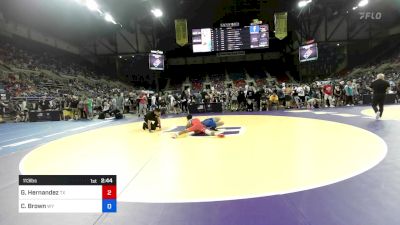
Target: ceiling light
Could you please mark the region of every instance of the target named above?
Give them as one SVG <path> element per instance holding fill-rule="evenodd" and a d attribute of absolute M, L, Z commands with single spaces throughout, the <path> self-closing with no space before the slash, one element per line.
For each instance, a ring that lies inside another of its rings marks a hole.
<path fill-rule="evenodd" d="M 105 20 L 114 24 L 117 24 L 114 19 L 109 13 L 105 13 L 105 17 L 104 15 Z"/>
<path fill-rule="evenodd" d="M 302 8 L 306 6 L 313 1 L 311 0 L 303 0 L 299 2 L 298 5 L 299 8 Z"/>
<path fill-rule="evenodd" d="M 155 9 L 151 10 L 151 11 L 156 18 L 162 17 L 163 16 L 163 12 L 159 9 Z"/>
<path fill-rule="evenodd" d="M 363 7 L 367 5 L 369 1 L 367 0 L 361 0 L 358 5 L 358 7 Z"/>
<path fill-rule="evenodd" d="M 87 0 L 86 2 L 86 6 L 87 6 L 89 10 L 94 11 L 100 11 L 98 4 L 93 0 Z"/>

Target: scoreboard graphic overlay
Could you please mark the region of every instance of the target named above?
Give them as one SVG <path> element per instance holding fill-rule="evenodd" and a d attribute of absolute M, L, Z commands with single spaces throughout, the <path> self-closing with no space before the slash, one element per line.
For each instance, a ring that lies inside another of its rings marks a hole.
<path fill-rule="evenodd" d="M 115 213 L 117 210 L 117 184 L 116 175 L 29 175 L 19 175 L 19 212 L 22 213 Z"/>

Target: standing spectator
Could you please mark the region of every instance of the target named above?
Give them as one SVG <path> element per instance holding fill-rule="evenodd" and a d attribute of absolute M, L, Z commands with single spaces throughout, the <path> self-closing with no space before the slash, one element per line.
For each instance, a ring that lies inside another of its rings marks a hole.
<path fill-rule="evenodd" d="M 94 119 L 93 118 L 93 99 L 90 97 L 88 97 L 87 100 L 87 115 L 90 120 Z"/>
<path fill-rule="evenodd" d="M 131 102 L 129 98 L 125 98 L 124 101 L 124 113 L 129 113 L 130 112 Z"/>
<path fill-rule="evenodd" d="M 297 86 L 296 92 L 297 91 L 299 99 L 300 99 L 300 102 L 299 103 L 304 103 L 305 101 L 305 97 L 306 93 L 305 88 L 301 85 L 300 84 L 298 88 Z M 301 104 L 297 104 L 299 105 Z"/>
<path fill-rule="evenodd" d="M 331 83 L 330 82 L 328 83 L 327 84 L 323 86 L 323 90 L 324 98 L 325 107 L 328 107 L 327 102 L 328 99 L 329 105 L 330 107 L 334 107 L 333 100 L 333 87 Z"/>
<path fill-rule="evenodd" d="M 342 91 L 340 87 L 341 86 L 336 85 L 334 89 L 334 96 L 335 106 L 337 107 L 342 105 Z"/>
<path fill-rule="evenodd" d="M 292 96 L 297 108 L 300 109 L 301 107 L 301 100 L 298 94 L 298 87 L 294 87 L 296 86 L 293 87 Z"/>
<path fill-rule="evenodd" d="M 84 112 L 84 101 L 82 96 L 78 101 L 78 109 L 80 117 L 80 119 L 84 118 L 88 118 L 86 116 L 85 110 Z"/>
<path fill-rule="evenodd" d="M 5 112 L 5 110 L 7 106 L 7 104 L 5 104 L 0 98 L 0 123 L 4 122 L 3 119 Z"/>
<path fill-rule="evenodd" d="M 147 93 L 146 95 L 147 99 L 147 111 L 151 111 L 151 104 L 152 106 L 151 101 L 151 96 L 153 96 L 149 94 L 151 93 Z"/>
<path fill-rule="evenodd" d="M 146 94 L 143 90 L 139 96 L 139 105 L 138 116 L 139 118 L 141 114 L 146 115 L 147 109 L 147 101 L 148 103 Z"/>
<path fill-rule="evenodd" d="M 153 110 L 157 108 L 158 108 L 158 98 L 157 100 L 158 96 L 155 94 L 154 93 L 151 97 L 151 110 Z"/>
<path fill-rule="evenodd" d="M 276 92 L 278 96 L 279 100 L 279 105 L 284 105 L 285 99 L 285 94 L 282 88 L 282 86 L 276 86 Z"/>
<path fill-rule="evenodd" d="M 78 109 L 79 100 L 77 100 L 79 99 L 75 96 L 74 95 L 70 103 L 69 108 L 71 108 L 72 112 L 72 116 L 74 120 L 76 120 L 80 118 L 80 115 Z"/>
<path fill-rule="evenodd" d="M 124 112 L 124 93 L 121 92 L 119 96 L 116 99 L 116 110 L 118 110 L 122 115 Z"/>
<path fill-rule="evenodd" d="M 175 109 L 175 99 L 173 95 L 171 94 L 169 95 L 168 96 L 168 112 L 170 113 L 174 112 L 175 114 L 177 113 Z"/>
<path fill-rule="evenodd" d="M 133 112 L 136 110 L 137 102 L 137 97 L 136 93 L 132 91 L 132 92 L 129 93 L 130 106 L 130 110 L 128 111 Z"/>
<path fill-rule="evenodd" d="M 231 101 L 230 105 L 231 107 L 231 111 L 237 111 L 238 109 L 238 92 L 234 89 L 233 91 L 232 89 L 231 96 Z"/>
<path fill-rule="evenodd" d="M 357 81 L 358 80 L 354 79 L 352 84 L 353 92 L 353 105 L 359 101 L 359 84 L 358 86 Z"/>
<path fill-rule="evenodd" d="M 256 104 L 256 108 L 260 111 L 262 111 L 261 102 L 261 96 L 263 95 L 263 91 L 264 90 L 261 89 L 257 90 L 257 91 L 254 96 L 254 100 Z"/>
<path fill-rule="evenodd" d="M 346 102 L 346 106 L 354 106 L 353 97 L 354 93 L 353 90 L 353 86 L 351 81 L 348 81 L 346 86 L 345 87 Z"/>
<path fill-rule="evenodd" d="M 243 110 L 245 108 L 246 100 L 245 93 L 241 87 L 239 90 L 237 100 L 238 98 L 238 110 Z"/>
<path fill-rule="evenodd" d="M 85 117 L 83 117 L 87 119 L 89 117 L 88 114 L 88 99 L 86 96 L 82 98 L 83 100 L 83 109 Z"/>
<path fill-rule="evenodd" d="M 117 110 L 117 98 L 118 98 L 117 94 L 116 95 L 115 93 L 111 99 L 111 104 L 110 111 L 112 112 L 116 110 Z"/>
<path fill-rule="evenodd" d="M 175 110 L 176 114 L 178 114 L 182 111 L 180 111 L 181 107 L 180 105 L 181 103 L 179 99 L 180 99 L 180 97 L 177 93 L 174 97 L 175 101 L 174 102 L 174 112 Z"/>
<path fill-rule="evenodd" d="M 288 86 L 283 88 L 283 89 L 285 96 L 285 106 L 288 110 L 289 109 L 291 108 L 292 94 L 293 89 L 292 89 L 291 85 L 286 85 Z"/>

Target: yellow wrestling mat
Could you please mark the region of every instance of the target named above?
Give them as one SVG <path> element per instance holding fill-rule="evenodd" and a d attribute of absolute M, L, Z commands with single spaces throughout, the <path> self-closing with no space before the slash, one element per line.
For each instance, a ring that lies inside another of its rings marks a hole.
<path fill-rule="evenodd" d="M 400 120 L 400 105 L 392 105 L 390 106 L 384 106 L 383 117 L 380 119 L 383 120 Z M 364 115 L 375 118 L 375 113 L 372 108 L 364 110 L 361 113 Z"/>
<path fill-rule="evenodd" d="M 20 163 L 21 174 L 61 174 L 83 175 L 81 174 L 117 174 L 118 200 L 128 202 L 190 202 L 238 199 L 289 193 L 319 187 L 341 181 L 359 174 L 378 164 L 386 155 L 387 147 L 384 141 L 373 133 L 353 126 L 321 120 L 301 118 L 272 116 L 223 116 L 226 126 L 239 127 L 241 134 L 232 136 L 228 135 L 224 138 L 208 137 L 188 137 L 172 139 L 171 133 L 165 132 L 150 133 L 141 129 L 142 123 L 134 123 L 103 128 L 63 138 L 44 145 L 29 153 Z M 187 123 L 185 118 L 162 120 L 163 129 L 168 130 Z"/>

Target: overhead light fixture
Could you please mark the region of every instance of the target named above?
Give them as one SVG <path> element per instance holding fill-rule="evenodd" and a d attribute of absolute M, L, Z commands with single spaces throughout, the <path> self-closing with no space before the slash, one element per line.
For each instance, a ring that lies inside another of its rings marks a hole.
<path fill-rule="evenodd" d="M 85 5 L 84 4 L 84 0 L 73 0 L 76 2 L 79 4 Z"/>
<path fill-rule="evenodd" d="M 306 6 L 313 1 L 311 0 L 303 0 L 299 2 L 298 5 L 299 8 L 302 8 Z"/>
<path fill-rule="evenodd" d="M 94 11 L 96 11 L 101 12 L 98 4 L 93 0 L 87 0 L 86 2 L 86 6 L 87 6 L 89 10 Z"/>
<path fill-rule="evenodd" d="M 340 46 L 340 43 L 337 43 L 337 46 Z"/>
<path fill-rule="evenodd" d="M 163 16 L 163 12 L 159 9 L 155 9 L 151 10 L 151 11 L 156 18 L 162 17 Z"/>
<path fill-rule="evenodd" d="M 104 19 L 108 22 L 110 22 L 114 24 L 117 24 L 114 19 L 109 13 L 105 13 Z"/>
<path fill-rule="evenodd" d="M 119 56 L 119 58 L 122 58 L 122 56 Z"/>
<path fill-rule="evenodd" d="M 355 10 L 359 7 L 356 6 L 351 9 Z"/>
<path fill-rule="evenodd" d="M 358 5 L 358 7 L 362 7 L 366 6 L 369 2 L 368 0 L 361 0 Z"/>

